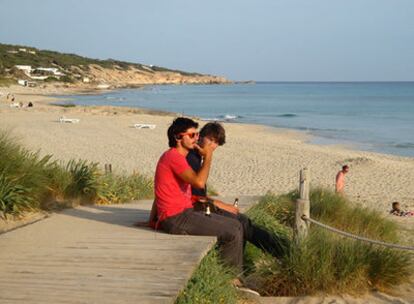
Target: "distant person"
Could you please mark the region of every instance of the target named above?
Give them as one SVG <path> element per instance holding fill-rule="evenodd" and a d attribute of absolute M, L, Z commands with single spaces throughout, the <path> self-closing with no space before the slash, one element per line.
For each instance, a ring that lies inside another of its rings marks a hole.
<path fill-rule="evenodd" d="M 336 193 L 342 194 L 344 193 L 345 181 L 345 176 L 349 171 L 349 167 L 348 165 L 344 165 L 342 168 L 342 170 L 337 173 L 336 178 L 336 187 L 335 189 Z"/>
<path fill-rule="evenodd" d="M 390 212 L 390 214 L 398 216 L 406 217 L 407 216 L 414 216 L 414 212 L 410 211 L 405 211 L 401 210 L 400 203 L 398 202 L 393 202 L 392 204 L 392 208 Z"/>
<path fill-rule="evenodd" d="M 31 102 L 29 102 L 27 106 L 28 107 L 33 107 L 33 103 Z"/>

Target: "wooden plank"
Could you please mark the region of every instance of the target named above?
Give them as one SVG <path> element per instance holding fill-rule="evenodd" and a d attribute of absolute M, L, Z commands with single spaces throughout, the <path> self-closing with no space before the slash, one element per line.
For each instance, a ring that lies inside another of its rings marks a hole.
<path fill-rule="evenodd" d="M 137 221 L 147 218 L 152 201 L 146 201 L 123 205 L 81 207 L 62 212 L 37 223 L 0 235 L 0 287 L 0 303 L 172 303 L 178 293 L 184 286 L 201 259 L 216 241 L 213 237 L 176 236 L 132 226 Z"/>
<path fill-rule="evenodd" d="M 180 290 L 184 287 L 200 261 L 216 242 L 215 237 L 204 237 L 171 235 L 145 228 L 138 228 L 132 225 L 137 221 L 147 219 L 152 202 L 148 200 L 122 205 L 94 206 L 83 206 L 53 215 L 39 222 L 0 235 L 0 303 L 104 303 L 173 303 Z M 245 208 L 255 200 L 250 198 L 240 198 L 240 207 Z"/>

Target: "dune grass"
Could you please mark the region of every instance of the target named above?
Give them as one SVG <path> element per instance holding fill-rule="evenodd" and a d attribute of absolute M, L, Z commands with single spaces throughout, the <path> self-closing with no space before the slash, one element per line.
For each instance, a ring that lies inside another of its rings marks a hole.
<path fill-rule="evenodd" d="M 40 152 L 32 152 L 24 148 L 8 132 L 0 131 L 0 214 L 4 217 L 8 215 L 18 216 L 27 211 L 32 211 L 42 209 L 48 210 L 68 206 L 68 201 L 86 203 L 121 203 L 132 200 L 152 197 L 153 193 L 152 180 L 137 174 L 127 176 L 111 174 L 106 176 L 99 168 L 99 164 L 82 160 L 72 160 L 67 163 L 52 160 L 52 155 L 40 156 Z"/>
<path fill-rule="evenodd" d="M 320 292 L 334 294 L 361 294 L 367 291 L 375 289 L 385 291 L 400 283 L 407 282 L 412 272 L 412 254 L 405 252 L 386 248 L 344 238 L 312 225 L 308 238 L 300 245 L 292 241 L 289 253 L 278 261 L 248 244 L 245 257 L 249 269 L 247 275 L 249 284 L 264 295 L 281 296 L 291 296 L 312 295 Z M 311 206 L 311 217 L 322 222 L 340 229 L 374 239 L 389 242 L 398 242 L 397 226 L 392 222 L 382 217 L 378 212 L 359 207 L 355 207 L 345 198 L 323 189 L 315 189 L 310 192 Z M 254 206 L 249 212 L 250 217 L 257 222 L 265 222 L 267 227 L 277 232 L 291 234 L 294 216 L 294 208 L 293 203 L 298 196 L 295 191 L 286 195 L 278 196 L 267 194 L 258 205 Z"/>
<path fill-rule="evenodd" d="M 185 289 L 181 292 L 176 300 L 175 304 L 188 304 L 192 303 L 211 304 L 221 303 L 226 304 L 232 304 L 237 303 L 238 298 L 236 289 L 232 286 L 231 281 L 235 276 L 233 271 L 229 268 L 223 265 L 219 258 L 218 251 L 216 248 L 210 251 L 200 264 L 189 281 Z"/>

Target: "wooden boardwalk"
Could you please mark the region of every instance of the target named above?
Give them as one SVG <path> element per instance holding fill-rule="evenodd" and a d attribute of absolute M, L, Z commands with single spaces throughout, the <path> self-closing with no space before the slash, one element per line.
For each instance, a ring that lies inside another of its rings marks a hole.
<path fill-rule="evenodd" d="M 185 286 L 199 262 L 215 243 L 215 237 L 176 236 L 132 226 L 137 221 L 147 219 L 152 201 L 141 201 L 130 204 L 102 206 L 84 206 L 73 209 L 69 209 L 38 222 L 0 235 L 0 303 L 154 303 L 173 303 L 177 295 Z M 241 206 L 245 207 L 253 202 L 252 198 L 240 198 Z"/>

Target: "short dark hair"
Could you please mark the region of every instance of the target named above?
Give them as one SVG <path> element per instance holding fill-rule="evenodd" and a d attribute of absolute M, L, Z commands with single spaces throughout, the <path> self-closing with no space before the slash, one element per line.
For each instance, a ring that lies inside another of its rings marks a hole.
<path fill-rule="evenodd" d="M 200 137 L 206 137 L 214 140 L 219 144 L 217 145 L 222 146 L 225 142 L 225 130 L 221 124 L 217 122 L 210 122 L 203 126 L 203 127 L 200 132 Z"/>
<path fill-rule="evenodd" d="M 167 134 L 169 147 L 176 147 L 177 145 L 177 140 L 179 136 L 180 133 L 184 133 L 186 131 L 190 128 L 198 128 L 198 123 L 196 122 L 191 119 L 184 117 L 179 117 L 174 120 L 168 129 Z"/>
<path fill-rule="evenodd" d="M 349 169 L 349 166 L 347 165 L 343 165 L 342 167 L 342 171 L 343 170 Z"/>

